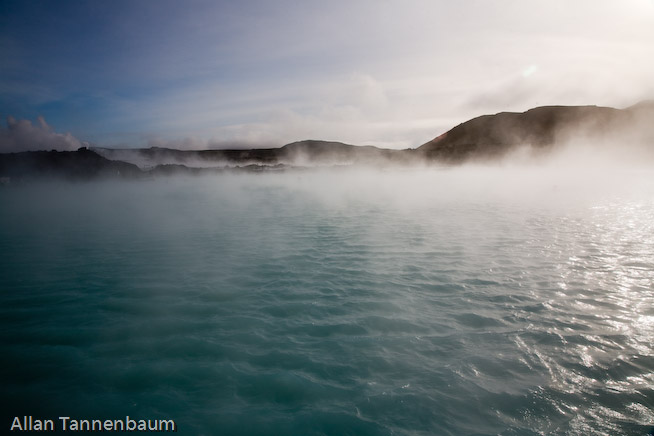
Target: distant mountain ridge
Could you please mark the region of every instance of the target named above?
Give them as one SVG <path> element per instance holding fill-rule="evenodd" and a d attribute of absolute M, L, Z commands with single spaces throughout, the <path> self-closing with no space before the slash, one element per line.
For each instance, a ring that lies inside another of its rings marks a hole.
<path fill-rule="evenodd" d="M 279 148 L 204 150 L 181 150 L 155 147 L 144 149 L 81 148 L 73 152 L 41 151 L 0 154 L 0 177 L 3 181 L 13 178 L 55 177 L 76 180 L 85 180 L 103 177 L 135 177 L 177 174 L 201 174 L 225 170 L 274 171 L 295 167 L 363 165 L 377 166 L 427 164 L 454 165 L 472 161 L 498 160 L 523 146 L 543 153 L 576 141 L 584 141 L 598 147 L 605 143 L 614 147 L 629 143 L 643 144 L 649 151 L 654 151 L 654 100 L 648 100 L 625 109 L 593 106 L 543 106 L 520 112 L 505 112 L 477 117 L 460 124 L 416 149 L 394 150 L 370 146 L 358 146 L 332 141 L 307 140 L 290 143 Z"/>
<path fill-rule="evenodd" d="M 495 159 L 503 156 L 520 146 L 527 146 L 542 150 L 574 141 L 635 141 L 652 143 L 654 139 L 654 101 L 646 101 L 622 110 L 608 107 L 588 106 L 546 106 L 534 108 L 522 113 L 514 112 L 503 112 L 493 115 L 485 115 L 472 119 L 457 126 L 417 148 L 418 154 L 430 161 L 438 161 L 446 163 L 460 163 L 473 159 Z"/>
<path fill-rule="evenodd" d="M 110 159 L 120 159 L 135 163 L 145 169 L 161 164 L 200 166 L 210 166 L 220 162 L 224 165 L 283 165 L 296 166 L 369 164 L 377 165 L 431 163 L 448 165 L 459 164 L 472 160 L 492 160 L 500 158 L 520 147 L 530 147 L 535 150 L 545 152 L 559 145 L 575 141 L 614 142 L 636 142 L 654 144 L 654 100 L 648 100 L 625 109 L 595 106 L 542 106 L 522 112 L 502 112 L 492 115 L 483 115 L 460 124 L 416 149 L 395 150 L 378 148 L 374 146 L 358 146 L 332 141 L 307 140 L 291 143 L 279 148 L 232 150 L 182 150 L 155 148 L 130 150 L 94 149 L 100 154 Z"/>
<path fill-rule="evenodd" d="M 126 161 L 137 165 L 143 169 L 150 169 L 160 165 L 183 165 L 200 168 L 220 166 L 227 167 L 254 165 L 281 165 L 298 166 L 370 164 L 380 164 L 406 161 L 406 151 L 400 150 L 383 149 L 373 146 L 359 146 L 332 141 L 310 140 L 304 140 L 291 143 L 278 148 L 248 149 L 192 150 L 182 150 L 166 148 L 153 147 L 145 149 L 122 149 L 92 148 L 99 154 L 109 159 Z"/>

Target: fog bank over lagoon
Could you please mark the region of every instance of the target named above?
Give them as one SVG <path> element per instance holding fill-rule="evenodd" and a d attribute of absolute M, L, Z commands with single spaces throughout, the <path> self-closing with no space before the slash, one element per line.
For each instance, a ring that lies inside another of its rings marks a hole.
<path fill-rule="evenodd" d="M 652 289 L 654 217 L 654 179 L 651 167 L 611 166 L 589 168 L 514 164 L 437 168 L 362 169 L 353 167 L 298 169 L 275 173 L 234 173 L 78 183 L 45 181 L 0 188 L 0 229 L 0 244 L 10 255 L 1 271 L 0 314 L 5 371 L 0 377 L 6 393 L 2 411 L 8 416 L 85 417 L 173 419 L 181 434 L 374 434 L 607 434 L 616 435 L 645 434 L 651 426 L 653 312 Z"/>

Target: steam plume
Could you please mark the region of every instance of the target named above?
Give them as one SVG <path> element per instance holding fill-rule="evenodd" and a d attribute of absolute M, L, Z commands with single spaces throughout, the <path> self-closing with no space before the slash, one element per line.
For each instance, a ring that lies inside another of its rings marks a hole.
<path fill-rule="evenodd" d="M 69 133 L 57 133 L 45 120 L 42 116 L 37 117 L 36 123 L 26 119 L 17 120 L 12 116 L 8 116 L 6 127 L 0 126 L 0 152 L 5 153 L 14 152 L 44 150 L 49 150 L 68 151 L 77 149 L 88 144 L 79 140 Z"/>

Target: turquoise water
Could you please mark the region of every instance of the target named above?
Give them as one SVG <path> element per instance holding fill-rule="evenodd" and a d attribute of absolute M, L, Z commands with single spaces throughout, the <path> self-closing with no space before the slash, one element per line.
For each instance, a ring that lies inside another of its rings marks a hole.
<path fill-rule="evenodd" d="M 381 172 L 328 171 L 165 179 L 137 182 L 11 186 L 0 190 L 0 318 L 2 345 L 3 426 L 8 429 L 14 416 L 96 418 L 174 419 L 183 435 L 645 435 L 654 425 L 654 176 L 651 171 L 626 171 L 614 175 L 496 168 Z"/>

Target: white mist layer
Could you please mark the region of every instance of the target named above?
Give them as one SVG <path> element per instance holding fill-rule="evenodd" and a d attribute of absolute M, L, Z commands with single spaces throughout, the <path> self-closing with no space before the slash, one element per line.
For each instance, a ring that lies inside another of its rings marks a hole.
<path fill-rule="evenodd" d="M 0 269 L 3 345 L 12 381 L 6 383 L 9 395 L 21 405 L 41 401 L 53 417 L 59 405 L 78 416 L 168 414 L 198 434 L 240 434 L 243 421 L 252 422 L 252 434 L 311 434 L 319 424 L 326 434 L 345 434 L 355 426 L 370 434 L 474 434 L 482 425 L 486 434 L 645 434 L 651 422 L 646 400 L 651 397 L 654 316 L 651 291 L 654 261 L 654 173 L 652 168 L 617 166 L 597 169 L 507 164 L 450 168 L 358 169 L 352 168 L 297 170 L 271 174 L 229 174 L 113 182 L 22 185 L 0 190 L 0 225 L 0 243 L 9 248 L 6 268 Z M 295 431 L 284 425 L 292 419 L 306 423 Z"/>

